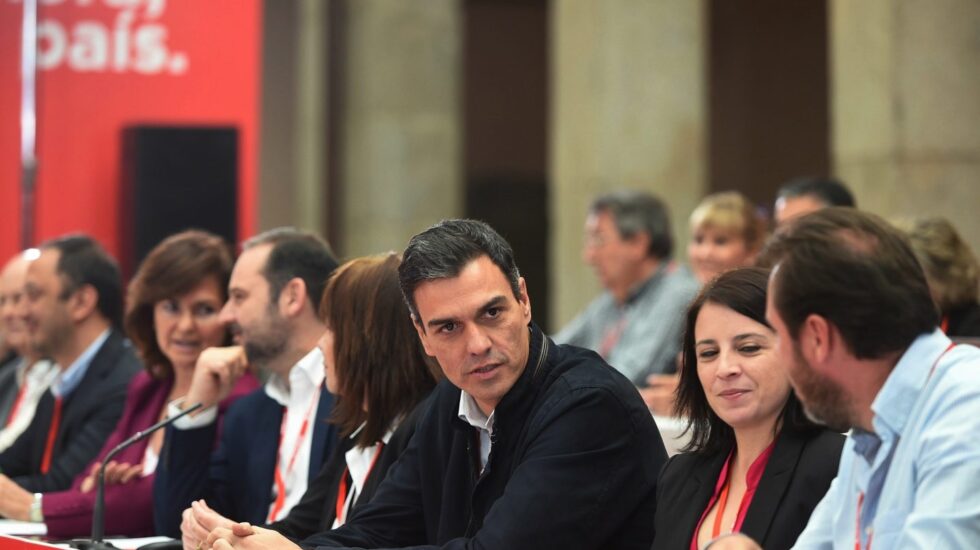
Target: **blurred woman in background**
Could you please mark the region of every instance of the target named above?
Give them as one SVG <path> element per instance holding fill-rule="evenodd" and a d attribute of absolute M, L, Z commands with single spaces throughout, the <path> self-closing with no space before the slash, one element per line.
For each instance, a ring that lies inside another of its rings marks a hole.
<path fill-rule="evenodd" d="M 338 268 L 328 281 L 320 306 L 321 316 L 328 327 L 319 344 L 323 353 L 328 391 L 339 397 L 331 421 L 337 424 L 344 439 L 300 501 L 284 519 L 265 527 L 282 534 L 275 538 L 285 544 L 288 538 L 297 541 L 319 532 L 339 527 L 361 506 L 370 501 L 388 469 L 397 459 L 414 433 L 416 419 L 424 410 L 426 398 L 442 375 L 437 366 L 425 355 L 403 300 L 398 279 L 399 255 L 391 254 L 355 259 Z M 233 522 L 209 508 L 203 501 L 197 501 L 185 512 L 181 527 L 184 549 L 195 549 L 215 527 L 230 527 Z"/>
<path fill-rule="evenodd" d="M 104 457 L 119 443 L 164 418 L 167 404 L 187 393 L 198 357 L 205 348 L 222 345 L 229 337 L 226 328 L 219 319 L 219 313 L 226 299 L 226 289 L 233 262 L 228 246 L 220 237 L 201 231 L 186 231 L 166 239 L 149 253 L 129 285 L 124 323 L 129 337 L 139 349 L 146 369 L 132 379 L 122 417 L 91 467 L 77 477 L 70 490 L 42 494 L 40 512 L 50 538 L 66 538 L 87 535 L 91 532 L 97 470 Z M 163 439 L 163 430 L 123 450 L 106 469 L 105 511 L 106 535 L 145 536 L 153 533 L 153 478 Z M 230 397 L 220 406 L 220 413 L 233 400 L 258 387 L 257 379 L 247 374 L 238 382 Z M 28 510 L 18 520 L 32 519 Z"/>
<path fill-rule="evenodd" d="M 941 312 L 942 323 L 941 328 L 951 337 L 980 338 L 980 304 L 978 300 L 978 265 L 977 258 L 949 221 L 940 217 L 918 219 L 906 228 L 913 250 L 924 270 L 931 293 Z"/>
<path fill-rule="evenodd" d="M 691 240 L 688 246 L 688 257 L 693 272 L 703 285 L 726 270 L 752 265 L 766 237 L 766 225 L 764 219 L 758 215 L 754 206 L 748 198 L 736 191 L 728 191 L 710 195 L 704 198 L 691 214 L 690 218 Z"/>
<path fill-rule="evenodd" d="M 726 272 L 708 283 L 688 310 L 682 355 L 682 365 L 675 412 L 686 419 L 691 438 L 683 453 L 670 458 L 662 471 L 657 486 L 654 548 L 701 548 L 722 534 L 741 531 L 768 549 L 790 548 L 835 477 L 844 436 L 808 421 L 775 352 L 776 335 L 765 319 L 768 271 L 760 268 L 744 268 Z"/>

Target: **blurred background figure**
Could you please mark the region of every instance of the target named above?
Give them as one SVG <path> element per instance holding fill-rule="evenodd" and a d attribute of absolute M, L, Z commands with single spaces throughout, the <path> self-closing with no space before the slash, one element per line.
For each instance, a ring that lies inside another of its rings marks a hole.
<path fill-rule="evenodd" d="M 980 338 L 980 304 L 978 300 L 978 264 L 976 256 L 947 219 L 940 217 L 920 218 L 905 226 L 913 251 L 924 270 L 931 293 L 941 313 L 941 329 L 951 337 Z"/>
<path fill-rule="evenodd" d="M 827 178 L 808 177 L 791 180 L 782 186 L 778 193 L 774 208 L 774 220 L 777 226 L 784 224 L 788 220 L 830 206 L 839 206 L 856 207 L 856 203 L 850 190 L 841 182 L 835 179 Z"/>
<path fill-rule="evenodd" d="M 727 191 L 710 195 L 704 198 L 691 214 L 690 218 L 691 240 L 688 246 L 688 255 L 692 270 L 701 284 L 705 284 L 718 275 L 731 269 L 751 265 L 759 251 L 766 236 L 766 224 L 750 200 L 738 191 Z"/>
<path fill-rule="evenodd" d="M 136 375 L 130 384 L 123 416 L 90 467 L 76 477 L 70 490 L 43 494 L 40 498 L 40 517 L 32 517 L 26 509 L 14 519 L 44 521 L 50 537 L 68 538 L 90 534 L 96 472 L 103 457 L 117 445 L 138 431 L 145 429 L 166 416 L 166 404 L 187 393 L 199 354 L 206 348 L 221 345 L 228 340 L 228 331 L 219 318 L 232 265 L 232 257 L 228 245 L 219 237 L 200 231 L 187 231 L 165 239 L 146 258 L 129 286 L 124 324 L 129 337 L 136 344 L 146 369 Z M 106 534 L 142 537 L 153 533 L 152 490 L 155 470 L 163 441 L 163 431 L 123 450 L 106 470 Z M 220 406 L 221 411 L 234 399 L 258 387 L 257 379 L 248 375 L 240 379 L 233 394 Z"/>
<path fill-rule="evenodd" d="M 605 291 L 555 336 L 555 341 L 592 349 L 638 386 L 645 386 L 648 375 L 675 371 L 683 310 L 696 291 L 697 283 L 672 261 L 673 243 L 666 206 L 659 199 L 644 191 L 621 190 L 597 197 L 591 205 L 585 225 L 584 261 L 591 266 Z"/>
<path fill-rule="evenodd" d="M 57 367 L 50 361 L 39 357 L 30 344 L 24 317 L 26 302 L 24 291 L 28 262 L 37 255 L 37 250 L 30 250 L 18 254 L 9 261 L 0 273 L 0 327 L 4 332 L 5 342 L 11 354 L 0 368 L 0 452 L 8 448 L 31 423 L 37 404 L 50 385 L 57 373 Z"/>
<path fill-rule="evenodd" d="M 324 359 L 327 388 L 339 398 L 331 421 L 339 427 L 343 439 L 300 501 L 284 519 L 267 526 L 294 540 L 301 540 L 315 533 L 338 527 L 357 509 L 370 501 L 389 468 L 402 453 L 414 433 L 416 421 L 424 409 L 424 401 L 442 375 L 438 365 L 425 355 L 405 307 L 398 281 L 399 255 L 391 254 L 354 259 L 339 268 L 328 282 L 320 304 L 320 314 L 328 328 L 319 343 Z M 232 521 L 211 510 L 204 501 L 195 501 L 184 514 L 181 530 L 185 550 L 192 550 L 216 527 L 230 527 Z"/>
<path fill-rule="evenodd" d="M 689 309 L 686 320 L 677 408 L 677 415 L 686 418 L 690 441 L 681 454 L 669 459 L 658 480 L 654 548 L 702 548 L 709 541 L 725 533 L 742 532 L 766 548 L 790 548 L 836 474 L 844 437 L 812 422 L 805 415 L 776 352 L 776 335 L 765 319 L 768 269 L 747 268 L 726 272 L 706 285 Z"/>

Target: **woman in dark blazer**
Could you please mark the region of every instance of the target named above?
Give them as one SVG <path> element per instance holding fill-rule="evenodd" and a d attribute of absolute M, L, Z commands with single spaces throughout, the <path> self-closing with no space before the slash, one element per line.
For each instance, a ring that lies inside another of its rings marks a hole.
<path fill-rule="evenodd" d="M 708 283 L 689 308 L 683 345 L 681 378 L 677 393 L 676 414 L 687 418 L 691 439 L 682 454 L 672 457 L 665 466 L 658 481 L 654 549 L 699 549 L 720 535 L 736 531 L 748 535 L 768 550 L 791 547 L 835 476 L 844 439 L 842 435 L 820 427 L 807 419 L 789 384 L 784 365 L 778 364 L 775 353 L 776 335 L 765 319 L 768 270 L 745 268 L 728 272 Z"/>
<path fill-rule="evenodd" d="M 343 439 L 300 501 L 283 520 L 266 526 L 293 540 L 299 540 L 343 524 L 356 510 L 369 501 L 390 467 L 405 448 L 414 433 L 416 421 L 427 404 L 426 398 L 442 375 L 440 369 L 425 356 L 403 301 L 398 280 L 399 255 L 393 254 L 355 259 L 338 268 L 328 281 L 320 306 L 320 313 L 328 328 L 319 343 L 324 357 L 327 389 L 338 398 L 331 421 L 339 427 Z M 181 528 L 185 547 L 193 548 L 197 541 L 205 540 L 213 528 L 230 526 L 232 522 L 213 511 L 201 500 L 185 512 Z"/>

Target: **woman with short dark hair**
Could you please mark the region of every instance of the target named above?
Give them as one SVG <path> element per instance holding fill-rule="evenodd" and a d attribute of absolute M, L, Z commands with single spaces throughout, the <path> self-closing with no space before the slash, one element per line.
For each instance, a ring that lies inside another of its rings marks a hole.
<path fill-rule="evenodd" d="M 768 271 L 760 268 L 743 268 L 724 273 L 707 284 L 689 308 L 683 345 L 681 379 L 677 391 L 676 414 L 687 419 L 690 441 L 683 453 L 668 460 L 658 482 L 654 548 L 701 548 L 721 534 L 743 532 L 768 549 L 790 548 L 835 476 L 844 436 L 813 424 L 805 415 L 784 371 L 791 366 L 779 364 L 775 353 L 776 335 L 765 319 Z"/>

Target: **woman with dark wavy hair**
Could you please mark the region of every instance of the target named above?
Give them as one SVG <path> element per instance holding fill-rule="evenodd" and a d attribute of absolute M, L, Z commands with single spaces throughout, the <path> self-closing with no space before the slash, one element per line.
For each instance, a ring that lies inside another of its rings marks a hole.
<path fill-rule="evenodd" d="M 328 328 L 319 343 L 324 357 L 327 389 L 338 398 L 331 421 L 338 426 L 343 439 L 300 501 L 283 520 L 267 525 L 268 548 L 292 547 L 287 539 L 300 540 L 313 534 L 340 526 L 361 506 L 369 502 L 388 470 L 406 447 L 414 432 L 416 422 L 426 405 L 425 400 L 443 374 L 437 365 L 425 355 L 404 302 L 398 280 L 399 255 L 392 253 L 351 260 L 337 269 L 329 279 L 320 304 L 320 314 Z M 196 501 L 184 514 L 181 530 L 185 549 L 194 549 L 216 527 L 230 528 L 232 521 L 217 514 L 202 501 Z"/>
<path fill-rule="evenodd" d="M 810 514 L 835 477 L 844 437 L 808 420 L 775 353 L 776 335 L 765 319 L 768 271 L 760 268 L 743 268 L 724 273 L 706 285 L 688 310 L 682 352 L 682 366 L 676 401 L 676 415 L 687 418 L 690 440 L 683 453 L 669 459 L 658 480 L 654 548 L 701 548 L 718 536 L 732 532 L 747 534 L 767 549 L 790 548 L 806 524 Z"/>
<path fill-rule="evenodd" d="M 89 535 L 95 497 L 94 480 L 98 466 L 111 449 L 138 431 L 143 430 L 165 417 L 167 403 L 185 395 L 188 390 L 198 356 L 207 347 L 222 345 L 229 337 L 226 328 L 218 317 L 226 298 L 226 288 L 233 262 L 229 247 L 220 237 L 201 231 L 187 231 L 168 237 L 148 254 L 129 285 L 124 323 L 128 335 L 138 348 L 146 370 L 135 376 L 130 384 L 122 417 L 93 464 L 77 477 L 70 490 L 43 494 L 41 498 L 41 513 L 50 537 L 58 539 Z M 163 441 L 163 430 L 125 449 L 107 466 L 105 500 L 105 531 L 107 535 L 142 536 L 153 534 L 153 493 L 154 472 Z M 257 380 L 249 374 L 241 379 L 220 408 L 221 413 L 231 401 L 258 387 Z"/>

